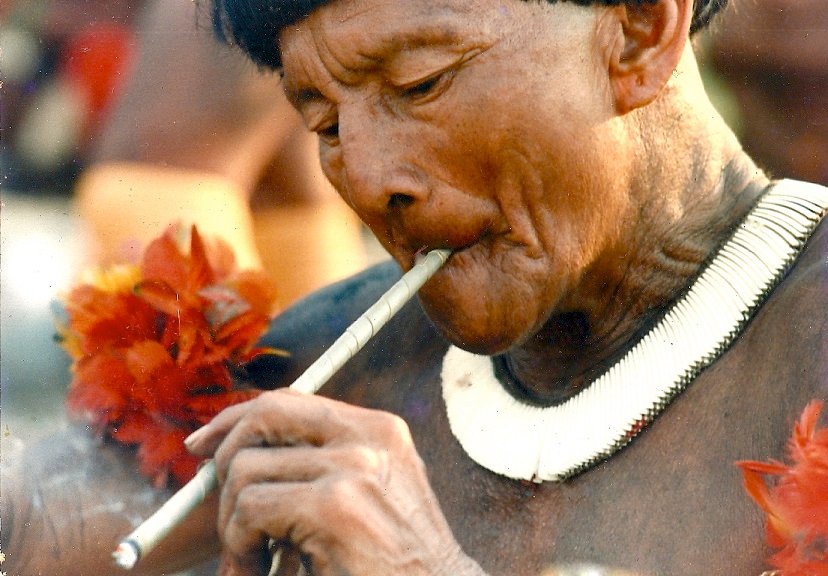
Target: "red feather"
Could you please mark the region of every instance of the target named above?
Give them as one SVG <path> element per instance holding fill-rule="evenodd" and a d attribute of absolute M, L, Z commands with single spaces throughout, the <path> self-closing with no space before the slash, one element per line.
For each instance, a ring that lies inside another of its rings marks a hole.
<path fill-rule="evenodd" d="M 767 463 L 751 461 L 738 462 L 747 492 L 767 515 L 766 531 L 769 545 L 777 550 L 768 561 L 785 576 L 828 576 L 828 428 L 818 428 L 817 423 L 824 404 L 820 401 L 812 401 L 805 409 L 788 444 L 788 457 L 793 463 L 789 465 L 773 461 Z"/>
<path fill-rule="evenodd" d="M 71 413 L 92 423 L 97 431 L 117 441 L 138 447 L 139 469 L 160 486 L 170 478 L 183 483 L 194 474 L 197 462 L 184 448 L 183 438 L 228 406 L 254 397 L 258 390 L 235 390 L 230 368 L 239 367 L 263 350 L 253 348 L 269 324 L 276 293 L 263 273 L 236 271 L 233 253 L 222 243 L 207 245 L 194 227 L 190 232 L 189 252 L 182 249 L 180 230 L 172 228 L 148 246 L 141 264 L 139 281 L 126 286 L 116 281 L 124 276 L 99 276 L 111 280 L 108 285 L 85 284 L 71 291 L 65 302 L 69 323 L 60 329 L 66 350 L 74 357 L 73 377 L 66 403 Z"/>
<path fill-rule="evenodd" d="M 142 277 L 147 280 L 162 280 L 177 288 L 184 288 L 187 284 L 188 276 L 188 258 L 183 252 L 175 237 L 180 235 L 180 229 L 176 227 L 170 227 L 165 234 L 150 243 L 145 250 L 141 263 L 141 269 Z"/>

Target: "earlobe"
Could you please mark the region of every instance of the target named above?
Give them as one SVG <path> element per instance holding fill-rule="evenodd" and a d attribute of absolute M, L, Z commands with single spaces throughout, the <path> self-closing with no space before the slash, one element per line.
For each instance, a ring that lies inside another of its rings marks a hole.
<path fill-rule="evenodd" d="M 686 45 L 692 14 L 692 0 L 655 0 L 654 2 L 624 3 L 611 9 L 617 19 L 621 37 L 615 40 L 617 47 L 610 53 L 609 72 L 616 110 L 621 115 L 648 104 L 656 98 L 669 79 L 678 64 Z"/>

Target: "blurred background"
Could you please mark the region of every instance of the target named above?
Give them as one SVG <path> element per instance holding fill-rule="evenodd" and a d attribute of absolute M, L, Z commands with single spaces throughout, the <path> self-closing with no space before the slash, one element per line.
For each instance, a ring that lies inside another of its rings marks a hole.
<path fill-rule="evenodd" d="M 80 264 L 83 245 L 71 204 L 73 185 L 133 60 L 134 45 L 130 22 L 136 3 L 122 1 L 78 2 L 15 0 L 0 2 L 0 221 L 0 414 L 5 449 L 10 440 L 43 435 L 62 425 L 62 396 L 69 379 L 68 362 L 60 348 L 52 341 L 53 302 L 58 292 L 68 287 Z"/>
<path fill-rule="evenodd" d="M 274 276 L 285 306 L 317 287 L 357 271 L 384 256 L 324 182 L 315 163 L 315 146 L 281 98 L 276 81 L 212 44 L 209 31 L 188 0 L 6 0 L 0 4 L 0 167 L 0 407 L 5 455 L 14 443 L 28 441 L 64 426 L 62 400 L 69 377 L 66 358 L 52 339 L 55 299 L 86 266 L 135 257 L 146 238 L 159 235 L 168 221 L 190 217 L 235 245 L 245 264 L 261 266 Z M 717 103 L 756 160 L 775 177 L 795 177 L 828 184 L 828 13 L 822 0 L 734 0 L 728 14 L 698 40 L 706 76 Z"/>
<path fill-rule="evenodd" d="M 0 346 L 1 419 L 6 456 L 19 442 L 30 441 L 64 426 L 62 402 L 69 379 L 68 362 L 52 338 L 57 297 L 88 267 L 135 260 L 148 240 L 160 235 L 170 223 L 197 223 L 202 233 L 221 237 L 234 248 L 242 267 L 263 267 L 275 280 L 282 308 L 316 288 L 356 272 L 385 255 L 325 181 L 319 169 L 314 140 L 284 100 L 275 75 L 260 74 L 253 65 L 214 41 L 208 19 L 198 13 L 195 2 L 181 0 L 13 0 L 0 3 L 0 167 Z"/>

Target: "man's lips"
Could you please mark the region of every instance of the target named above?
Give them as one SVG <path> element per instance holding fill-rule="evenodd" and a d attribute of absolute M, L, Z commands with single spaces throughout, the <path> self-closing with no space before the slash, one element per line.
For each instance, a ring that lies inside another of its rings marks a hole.
<path fill-rule="evenodd" d="M 405 270 L 414 265 L 418 256 L 435 249 L 446 249 L 452 252 L 453 257 L 474 247 L 492 239 L 493 235 L 491 222 L 487 219 L 479 219 L 477 223 L 467 222 L 467 225 L 453 226 L 438 223 L 430 229 L 424 229 L 419 233 L 412 229 L 406 230 L 392 230 L 388 238 L 390 242 L 389 251 Z"/>
<path fill-rule="evenodd" d="M 455 257 L 460 253 L 469 249 L 478 243 L 480 239 L 474 241 L 467 244 L 456 246 L 452 246 L 444 244 L 424 245 L 414 251 L 410 258 L 410 266 L 413 266 L 419 259 L 432 250 L 442 249 L 446 249 L 451 252 L 449 259 Z"/>

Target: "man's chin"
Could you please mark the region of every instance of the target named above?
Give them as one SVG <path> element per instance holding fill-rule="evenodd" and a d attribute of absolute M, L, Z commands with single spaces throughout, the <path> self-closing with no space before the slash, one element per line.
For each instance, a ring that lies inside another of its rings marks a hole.
<path fill-rule="evenodd" d="M 440 320 L 439 315 L 432 315 L 426 306 L 426 312 L 430 320 L 446 340 L 459 348 L 475 354 L 492 356 L 504 353 L 514 345 L 513 340 L 506 338 L 501 334 L 495 334 L 490 331 L 482 331 L 479 326 L 472 327 L 466 326 L 459 323 Z"/>

